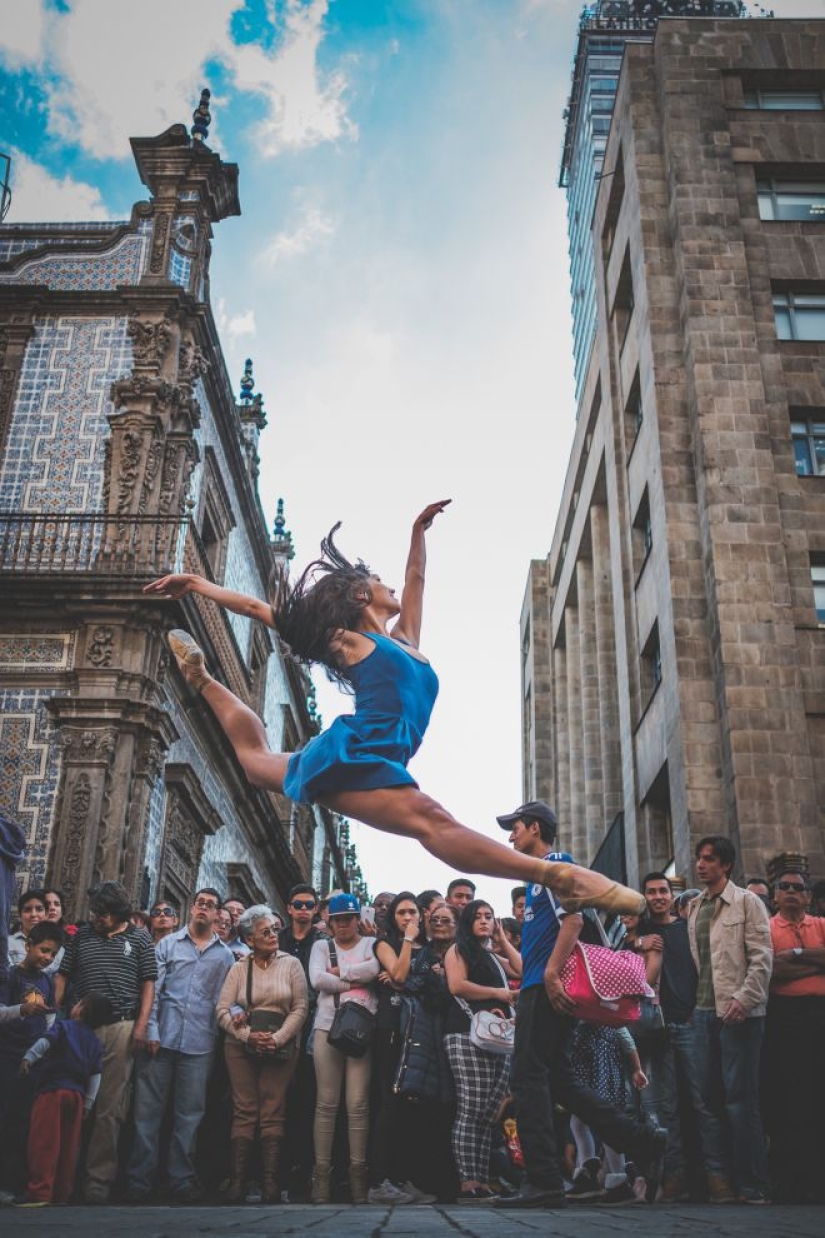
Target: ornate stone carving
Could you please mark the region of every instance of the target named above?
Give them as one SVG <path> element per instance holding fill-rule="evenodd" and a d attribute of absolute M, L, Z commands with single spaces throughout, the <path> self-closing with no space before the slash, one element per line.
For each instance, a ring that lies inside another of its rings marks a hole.
<path fill-rule="evenodd" d="M 62 890 L 70 906 L 77 888 L 78 879 L 82 869 L 85 848 L 91 823 L 90 818 L 90 810 L 92 798 L 92 787 L 89 775 L 81 771 L 77 776 L 69 793 L 69 806 L 66 827 L 66 841 L 63 853 L 62 873 L 60 878 Z"/>
<path fill-rule="evenodd" d="M 120 466 L 117 479 L 117 497 L 116 510 L 118 514 L 124 514 L 130 511 L 132 504 L 132 496 L 141 471 L 143 436 L 135 430 L 127 429 L 122 436 L 122 449 L 120 457 Z"/>
<path fill-rule="evenodd" d="M 171 317 L 167 314 L 162 319 L 145 321 L 137 317 L 130 318 L 127 329 L 133 345 L 134 364 L 138 368 L 159 367 L 170 348 L 173 337 L 173 327 Z"/>
<path fill-rule="evenodd" d="M 101 626 L 94 629 L 86 654 L 87 661 L 96 667 L 107 667 L 111 665 L 113 652 L 114 629 L 108 626 Z"/>
<path fill-rule="evenodd" d="M 199 347 L 192 339 L 185 339 L 180 343 L 178 377 L 180 383 L 192 389 L 208 368 L 208 361 L 205 355 Z"/>
<path fill-rule="evenodd" d="M 154 782 L 161 772 L 165 761 L 165 749 L 156 737 L 145 739 L 139 748 L 135 770 L 137 777 L 147 778 L 150 782 Z"/>
<path fill-rule="evenodd" d="M 167 439 L 160 490 L 159 514 L 164 515 L 175 515 L 183 513 L 188 494 L 191 475 L 198 458 L 198 447 L 191 438 L 174 435 Z"/>
<path fill-rule="evenodd" d="M 72 763 L 93 764 L 108 764 L 114 755 L 117 744 L 117 732 L 112 729 L 99 730 L 85 729 L 64 726 L 61 731 L 60 742 L 66 759 Z"/>
<path fill-rule="evenodd" d="M 157 275 L 165 274 L 165 262 L 168 245 L 169 230 L 171 217 L 170 213 L 165 211 L 159 211 L 155 217 L 151 256 L 150 261 L 150 273 Z"/>

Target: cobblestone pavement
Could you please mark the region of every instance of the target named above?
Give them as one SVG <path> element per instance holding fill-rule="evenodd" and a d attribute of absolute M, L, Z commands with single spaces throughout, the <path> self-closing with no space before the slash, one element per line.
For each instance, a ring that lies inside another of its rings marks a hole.
<path fill-rule="evenodd" d="M 601 1208 L 572 1207 L 559 1211 L 504 1211 L 486 1206 L 454 1206 L 385 1208 L 342 1206 L 316 1207 L 297 1205 L 281 1207 L 206 1208 L 168 1207 L 84 1207 L 0 1210 L 0 1233 L 16 1236 L 23 1234 L 46 1238 L 81 1238 L 105 1234 L 114 1238 L 194 1238 L 202 1234 L 224 1234 L 232 1238 L 286 1238 L 303 1235 L 319 1238 L 477 1238 L 530 1238 L 530 1234 L 555 1235 L 561 1238 L 653 1238 L 685 1238 L 701 1227 L 704 1238 L 821 1238 L 825 1230 L 825 1207 L 677 1206 Z"/>

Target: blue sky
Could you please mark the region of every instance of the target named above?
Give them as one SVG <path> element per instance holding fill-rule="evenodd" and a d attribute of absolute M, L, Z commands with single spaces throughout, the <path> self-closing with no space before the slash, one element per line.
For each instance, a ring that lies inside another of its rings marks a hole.
<path fill-rule="evenodd" d="M 443 687 L 430 732 L 413 770 L 423 786 L 466 822 L 498 835 L 493 818 L 521 802 L 518 620 L 530 560 L 549 550 L 574 423 L 564 198 L 556 183 L 580 3 L 558 0 L 144 0 L 0 0 L 0 150 L 13 152 L 14 199 L 9 220 L 124 217 L 143 195 L 127 141 L 190 119 L 203 84 L 213 90 L 211 146 L 240 166 L 241 217 L 216 226 L 211 294 L 231 375 L 239 377 L 248 354 L 271 421 L 262 441 L 261 497 L 270 519 L 282 494 L 300 563 L 313 556 L 321 536 L 340 518 L 343 549 L 362 556 L 391 581 L 400 581 L 411 520 L 429 500 L 452 496 L 454 503 L 432 532 L 423 647 L 438 669 Z M 412 845 L 361 828 L 355 836 L 371 888 L 439 885 L 446 871 Z M 772 6 L 784 16 L 821 14 L 814 0 L 785 0 Z M 506 906 L 505 884 L 483 881 L 482 888 Z M 340 702 L 323 687 L 322 709 L 331 718 Z"/>

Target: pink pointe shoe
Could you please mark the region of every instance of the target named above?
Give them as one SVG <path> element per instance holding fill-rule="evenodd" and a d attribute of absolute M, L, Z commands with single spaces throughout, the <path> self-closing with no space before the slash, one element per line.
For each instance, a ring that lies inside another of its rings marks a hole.
<path fill-rule="evenodd" d="M 167 635 L 167 643 L 186 682 L 196 691 L 200 693 L 212 678 L 206 670 L 204 653 L 191 635 L 183 629 L 173 629 Z"/>

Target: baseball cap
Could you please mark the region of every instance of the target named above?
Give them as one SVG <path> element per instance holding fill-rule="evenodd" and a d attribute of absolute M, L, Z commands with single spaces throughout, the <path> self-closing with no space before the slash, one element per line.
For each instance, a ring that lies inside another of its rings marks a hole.
<path fill-rule="evenodd" d="M 556 814 L 549 804 L 543 801 L 530 801 L 520 806 L 513 812 L 496 818 L 502 829 L 511 829 L 513 823 L 520 819 L 526 818 L 530 820 L 539 821 L 556 828 L 558 824 Z"/>
<path fill-rule="evenodd" d="M 361 910 L 359 900 L 355 895 L 348 893 L 339 893 L 330 898 L 328 909 L 328 914 L 330 918 L 338 915 L 348 915 L 352 914 L 359 915 Z"/>

